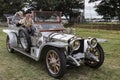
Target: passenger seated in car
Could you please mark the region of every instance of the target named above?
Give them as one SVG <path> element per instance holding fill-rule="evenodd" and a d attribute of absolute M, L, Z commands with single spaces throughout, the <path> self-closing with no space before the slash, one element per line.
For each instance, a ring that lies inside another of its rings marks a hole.
<path fill-rule="evenodd" d="M 23 13 L 24 12 L 20 11 L 18 12 L 13 16 L 12 23 L 17 25 L 18 26 L 19 26 L 19 22 L 22 18 L 23 20 Z"/>
<path fill-rule="evenodd" d="M 29 33 L 33 36 L 34 36 L 35 28 L 33 26 L 34 23 L 31 17 L 31 11 L 29 10 L 28 9 L 25 13 L 25 18 L 24 18 L 20 21 L 21 25 L 22 23 L 28 31 L 28 33 Z"/>

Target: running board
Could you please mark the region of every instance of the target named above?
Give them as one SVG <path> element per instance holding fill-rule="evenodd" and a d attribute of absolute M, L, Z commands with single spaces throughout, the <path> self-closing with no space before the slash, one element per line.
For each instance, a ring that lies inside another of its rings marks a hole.
<path fill-rule="evenodd" d="M 39 60 L 35 57 L 30 55 L 31 53 L 26 52 L 25 50 L 19 47 L 12 47 L 14 50 L 19 52 L 37 61 Z"/>

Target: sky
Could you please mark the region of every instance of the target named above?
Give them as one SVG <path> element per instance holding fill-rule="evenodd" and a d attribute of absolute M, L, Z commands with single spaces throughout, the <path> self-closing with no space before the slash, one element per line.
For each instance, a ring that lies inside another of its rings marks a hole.
<path fill-rule="evenodd" d="M 85 0 L 85 18 L 101 18 L 101 16 L 99 16 L 95 10 L 94 6 L 98 4 L 100 2 L 88 3 L 89 0 Z"/>

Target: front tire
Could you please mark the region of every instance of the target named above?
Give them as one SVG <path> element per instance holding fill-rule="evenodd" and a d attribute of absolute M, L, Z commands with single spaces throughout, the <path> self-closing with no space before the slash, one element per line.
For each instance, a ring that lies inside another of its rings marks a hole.
<path fill-rule="evenodd" d="M 60 79 L 62 76 L 63 78 L 63 76 L 65 72 L 66 67 L 66 63 L 65 54 L 61 51 L 56 48 L 52 47 L 48 47 L 47 51 L 46 49 L 45 61 L 45 65 L 48 72 L 50 76 L 54 77 L 55 78 Z"/>
<path fill-rule="evenodd" d="M 12 49 L 10 43 L 10 39 L 8 35 L 7 34 L 6 43 L 6 47 L 9 53 L 13 53 L 14 51 L 14 49 Z"/>
<path fill-rule="evenodd" d="M 104 60 L 104 52 L 101 46 L 99 45 L 101 44 L 97 44 L 96 48 L 90 52 L 94 54 L 92 55 L 94 55 L 98 58 L 99 62 L 97 62 L 93 60 L 87 60 L 85 61 L 85 65 L 86 65 L 92 68 L 98 68 L 103 64 Z"/>

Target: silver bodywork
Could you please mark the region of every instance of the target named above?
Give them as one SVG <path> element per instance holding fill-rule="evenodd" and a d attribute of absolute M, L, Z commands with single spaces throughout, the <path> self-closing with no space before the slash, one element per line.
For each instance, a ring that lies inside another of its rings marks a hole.
<path fill-rule="evenodd" d="M 10 40 L 9 42 L 12 48 L 17 51 L 37 61 L 40 59 L 41 55 L 43 55 L 42 51 L 43 51 L 46 46 L 50 46 L 58 48 L 63 50 L 63 51 L 66 56 L 66 60 L 69 61 L 77 66 L 80 66 L 81 61 L 86 57 L 86 55 L 91 57 L 92 58 L 96 61 L 98 62 L 99 60 L 93 55 L 89 53 L 89 49 L 92 48 L 96 47 L 97 41 L 95 38 L 90 38 L 84 39 L 80 37 L 78 37 L 73 34 L 69 34 L 62 30 L 61 32 L 61 30 L 56 32 L 57 31 L 46 31 L 42 32 L 38 30 L 42 29 L 40 27 L 43 25 L 39 24 L 34 24 L 35 29 L 36 27 L 35 36 L 31 36 L 32 45 L 35 45 L 30 48 L 30 50 L 31 50 L 29 54 L 23 50 L 20 46 L 19 41 L 19 29 L 22 27 L 17 27 L 13 24 L 14 25 L 10 24 L 9 25 L 8 24 L 9 28 L 10 29 L 6 29 L 2 31 L 4 32 L 9 36 Z M 62 27 L 64 27 L 60 24 L 62 23 L 56 23 Z M 52 26 L 56 25 L 54 22 Z M 93 41 L 94 39 L 93 43 L 94 42 L 92 45 L 92 39 Z M 78 50 L 80 49 L 81 51 Z M 76 53 L 74 52 L 77 51 Z"/>
<path fill-rule="evenodd" d="M 69 40 L 73 38 L 73 39 L 77 40 L 81 40 L 83 38 L 79 38 L 72 34 L 68 34 L 61 32 L 55 33 L 57 32 L 42 32 L 38 34 L 42 34 L 40 35 L 39 35 L 32 37 L 31 38 L 33 44 L 37 46 L 31 47 L 31 52 L 32 53 L 28 54 L 20 48 L 16 48 L 18 47 L 18 40 L 17 38 L 19 34 L 18 33 L 19 29 L 13 28 L 11 29 L 13 30 L 9 29 L 3 30 L 3 32 L 4 32 L 9 36 L 10 40 L 10 44 L 12 47 L 12 48 L 25 55 L 37 61 L 39 60 L 41 55 L 42 55 L 42 51 L 45 46 L 51 46 L 59 48 L 64 48 L 65 50 L 65 54 L 67 55 L 66 59 L 74 62 L 76 66 L 80 66 L 80 62 L 81 60 L 79 59 L 85 58 L 85 54 L 83 53 L 87 53 L 87 49 L 91 46 L 88 45 L 88 40 L 90 39 L 84 39 L 84 46 L 83 50 L 84 48 L 83 52 L 79 52 L 73 55 L 73 56 L 71 55 L 74 50 L 70 52 L 70 54 L 66 53 L 68 52 L 67 49 L 69 45 L 70 47 L 70 44 L 68 42 Z"/>

